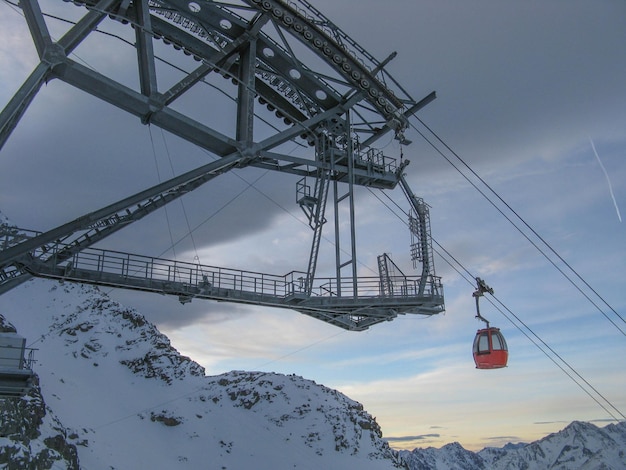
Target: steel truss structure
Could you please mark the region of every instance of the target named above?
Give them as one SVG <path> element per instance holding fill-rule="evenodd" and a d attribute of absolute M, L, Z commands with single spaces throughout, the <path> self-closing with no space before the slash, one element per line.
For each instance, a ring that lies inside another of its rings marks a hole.
<path fill-rule="evenodd" d="M 384 68 L 395 54 L 379 62 L 305 0 L 242 0 L 227 2 L 204 0 L 75 0 L 86 12 L 57 42 L 52 39 L 38 0 L 19 0 L 41 61 L 0 114 L 0 150 L 43 84 L 55 78 L 62 81 L 196 145 L 216 156 L 216 160 L 44 233 L 3 227 L 0 240 L 0 294 L 32 276 L 45 277 L 177 295 L 182 302 L 201 298 L 293 309 L 346 329 L 359 330 L 406 313 L 432 315 L 444 310 L 443 290 L 433 265 L 428 206 L 411 192 L 403 173 L 408 162 L 391 158 L 372 145 L 390 133 L 403 144 L 409 144 L 404 135 L 412 115 L 435 98 L 434 93 L 415 101 Z M 297 176 L 297 199 L 313 232 L 308 268 L 281 276 L 164 260 L 96 249 L 97 242 L 232 169 L 254 167 Z M 400 275 L 387 254 L 379 257 L 379 277 L 358 277 L 355 235 L 355 186 L 390 189 L 400 185 L 410 206 L 413 262 L 422 266 L 419 276 Z M 136 90 L 115 80 L 112 74 L 91 69 L 70 58 L 73 52 L 107 23 L 128 24 L 134 29 L 138 83 Z M 175 108 L 178 100 L 197 85 L 220 74 L 235 87 L 233 135 L 223 134 L 210 125 Z M 161 88 L 154 45 L 160 40 L 194 59 L 178 81 L 166 89 Z M 316 266 L 329 195 L 334 208 L 336 276 L 317 279 Z M 288 141 L 310 149 L 308 156 L 291 156 L 280 149 Z M 261 111 L 275 118 L 271 132 L 258 130 Z M 340 214 L 347 214 L 348 236 L 339 232 Z"/>

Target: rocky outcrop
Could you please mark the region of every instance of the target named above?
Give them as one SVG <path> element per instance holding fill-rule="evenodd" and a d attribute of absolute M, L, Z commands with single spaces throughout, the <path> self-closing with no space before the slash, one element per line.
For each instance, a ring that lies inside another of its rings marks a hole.
<path fill-rule="evenodd" d="M 59 421 L 45 403 L 40 390 L 38 377 L 36 375 L 33 386 L 28 394 L 20 398 L 0 398 L 0 467 L 9 470 L 36 470 L 52 468 L 66 468 L 71 470 L 79 468 L 78 454 L 76 444 L 71 440 L 78 438 L 78 434 L 69 432 Z M 0 332 L 15 332 L 15 328 L 0 314 Z"/>

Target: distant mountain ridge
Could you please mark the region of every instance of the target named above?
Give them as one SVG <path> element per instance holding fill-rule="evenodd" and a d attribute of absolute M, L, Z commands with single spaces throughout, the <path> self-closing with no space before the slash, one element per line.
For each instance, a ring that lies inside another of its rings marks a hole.
<path fill-rule="evenodd" d="M 399 452 L 402 460 L 408 470 L 471 470 L 475 469 L 498 470 L 546 469 L 555 470 L 626 470 L 626 422 L 611 424 L 603 428 L 599 428 L 590 423 L 575 421 L 562 430 L 530 444 L 506 446 L 502 448 L 486 448 L 476 453 L 466 450 L 458 443 L 449 444 L 439 449 L 430 448 Z"/>

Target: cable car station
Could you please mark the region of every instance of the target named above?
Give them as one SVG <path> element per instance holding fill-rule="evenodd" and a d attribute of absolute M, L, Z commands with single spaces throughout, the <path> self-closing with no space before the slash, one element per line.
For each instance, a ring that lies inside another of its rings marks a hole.
<path fill-rule="evenodd" d="M 412 192 L 404 176 L 409 160 L 395 159 L 374 146 L 385 135 L 404 145 L 411 144 L 404 136 L 410 117 L 436 98 L 434 92 L 417 101 L 384 68 L 396 55 L 378 61 L 306 1 L 246 0 L 236 4 L 213 1 L 153 0 L 91 0 L 76 2 L 87 13 L 54 43 L 37 0 L 24 0 L 20 2 L 41 62 L 0 114 L 0 150 L 43 84 L 55 78 L 138 117 L 143 124 L 153 125 L 190 142 L 213 155 L 215 160 L 46 232 L 4 228 L 0 236 L 0 294 L 35 276 L 174 295 L 184 304 L 196 298 L 292 309 L 345 329 L 359 331 L 402 314 L 434 315 L 444 310 L 443 287 L 434 269 L 428 205 Z M 296 201 L 304 213 L 312 232 L 309 259 L 289 273 L 269 274 L 162 259 L 99 249 L 96 243 L 225 173 L 242 168 L 258 168 L 296 177 Z M 378 276 L 361 277 L 357 271 L 355 190 L 358 186 L 389 191 L 400 185 L 407 202 L 412 243 L 410 253 L 417 275 L 405 275 L 386 253 L 378 256 Z M 70 54 L 107 22 L 119 29 L 130 23 L 134 30 L 139 85 L 136 90 L 115 80 L 106 70 L 96 71 L 72 59 Z M 236 118 L 229 136 L 171 105 L 191 88 L 216 79 L 221 80 L 223 90 L 232 96 Z M 159 87 L 157 40 L 184 52 L 189 58 L 189 70 L 170 88 Z M 331 217 L 334 227 L 335 271 L 320 277 L 317 268 L 322 230 Z M 273 132 L 258 132 L 261 116 L 274 112 Z M 285 153 L 280 146 L 287 142 L 296 143 L 303 156 Z M 303 62 L 293 50 L 304 47 L 317 59 Z"/>

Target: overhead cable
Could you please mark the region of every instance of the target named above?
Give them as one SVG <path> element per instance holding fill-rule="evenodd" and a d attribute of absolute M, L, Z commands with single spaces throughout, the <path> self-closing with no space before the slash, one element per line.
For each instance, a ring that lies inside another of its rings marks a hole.
<path fill-rule="evenodd" d="M 500 307 L 487 297 L 487 299 L 499 312 L 565 374 L 584 392 L 617 422 L 626 417 L 620 410 L 587 380 L 568 362 L 551 347 L 517 315 L 496 297 L 492 296 Z M 473 286 L 476 277 L 455 257 L 432 237 L 432 241 L 440 249 L 434 248 L 435 253 L 463 278 L 469 284 Z M 406 218 L 402 217 L 373 191 L 369 189 L 371 193 L 388 209 L 408 226 L 408 213 L 401 207 L 385 192 L 380 191 L 391 203 L 404 214 Z M 519 324 L 515 323 L 503 309 L 516 319 Z"/>
<path fill-rule="evenodd" d="M 554 260 L 534 241 L 483 191 L 438 147 L 421 131 L 411 123 L 411 127 L 441 156 L 465 179 L 540 253 L 606 318 L 622 335 L 626 336 L 626 331 L 615 322 L 562 268 L 558 266 Z M 626 325 L 626 319 L 615 310 L 560 254 L 542 237 L 481 177 L 427 125 L 419 117 L 414 118 L 423 126 L 458 160 L 525 226 L 539 240 L 605 305 Z"/>

